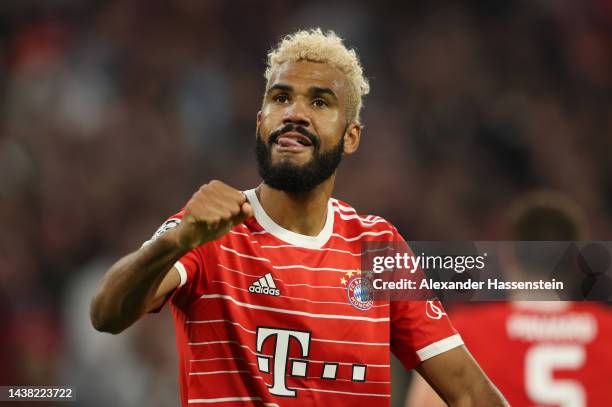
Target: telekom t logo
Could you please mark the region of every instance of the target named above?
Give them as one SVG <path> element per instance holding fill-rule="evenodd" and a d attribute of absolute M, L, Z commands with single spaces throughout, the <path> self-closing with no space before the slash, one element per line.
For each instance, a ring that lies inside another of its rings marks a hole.
<path fill-rule="evenodd" d="M 301 357 L 308 357 L 310 341 L 311 336 L 310 332 L 263 327 L 258 327 L 256 337 L 257 342 L 256 347 L 257 352 L 262 352 L 264 342 L 271 337 L 275 337 L 275 344 L 272 379 L 273 377 L 273 383 L 269 390 L 270 393 L 277 396 L 296 397 L 296 391 L 286 387 L 286 383 L 287 365 L 291 340 L 292 337 L 297 341 L 300 346 L 300 351 Z M 292 376 L 304 377 L 305 375 L 307 362 L 303 361 L 294 360 L 291 369 Z M 270 356 L 257 356 L 259 370 L 266 373 L 270 373 Z"/>

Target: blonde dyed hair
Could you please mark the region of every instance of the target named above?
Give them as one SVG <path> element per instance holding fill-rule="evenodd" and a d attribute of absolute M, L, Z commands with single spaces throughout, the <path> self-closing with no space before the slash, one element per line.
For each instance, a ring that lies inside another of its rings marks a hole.
<path fill-rule="evenodd" d="M 347 49 L 342 40 L 336 33 L 330 30 L 324 33 L 320 28 L 301 30 L 283 37 L 276 47 L 268 53 L 267 66 L 264 76 L 267 82 L 266 90 L 270 84 L 270 79 L 279 66 L 288 61 L 305 61 L 325 63 L 338 69 L 345 74 L 348 86 L 346 101 L 346 115 L 349 122 L 360 123 L 360 113 L 362 106 L 362 97 L 368 94 L 370 89 L 368 80 L 363 76 L 363 70 L 355 49 Z"/>

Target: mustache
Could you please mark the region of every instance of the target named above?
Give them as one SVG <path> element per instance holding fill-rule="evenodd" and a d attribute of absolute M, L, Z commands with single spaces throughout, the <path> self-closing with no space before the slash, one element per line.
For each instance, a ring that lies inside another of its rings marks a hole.
<path fill-rule="evenodd" d="M 320 141 L 318 137 L 314 134 L 310 132 L 302 126 L 296 125 L 289 123 L 281 128 L 270 133 L 268 141 L 268 145 L 270 146 L 275 143 L 279 137 L 288 132 L 293 131 L 297 132 L 309 139 L 315 149 L 319 149 L 320 145 Z"/>

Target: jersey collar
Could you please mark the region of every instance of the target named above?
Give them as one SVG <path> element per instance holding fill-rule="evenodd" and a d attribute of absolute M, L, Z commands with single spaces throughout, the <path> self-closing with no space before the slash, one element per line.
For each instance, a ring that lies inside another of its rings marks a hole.
<path fill-rule="evenodd" d="M 330 199 L 327 206 L 327 216 L 325 224 L 320 233 L 316 236 L 311 236 L 299 234 L 286 229 L 279 225 L 270 218 L 264 210 L 258 199 L 255 189 L 244 191 L 244 192 L 253 209 L 255 219 L 266 231 L 282 241 L 289 243 L 295 246 L 311 249 L 317 249 L 322 247 L 330 238 L 333 230 L 334 218 L 334 209 Z"/>

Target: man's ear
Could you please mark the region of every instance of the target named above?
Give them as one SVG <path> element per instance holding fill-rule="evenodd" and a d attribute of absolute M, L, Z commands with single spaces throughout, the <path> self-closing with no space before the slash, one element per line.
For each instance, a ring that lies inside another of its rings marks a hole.
<path fill-rule="evenodd" d="M 362 129 L 362 125 L 355 123 L 350 123 L 344 135 L 344 154 L 350 155 L 357 151 L 359 146 L 361 133 Z"/>
<path fill-rule="evenodd" d="M 261 124 L 262 118 L 262 114 L 261 110 L 257 112 L 256 119 L 256 133 L 255 131 L 256 137 L 258 133 L 259 135 L 259 129 Z"/>

